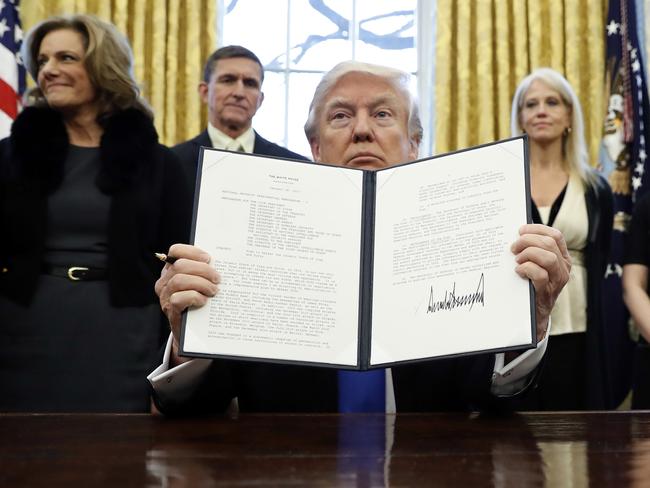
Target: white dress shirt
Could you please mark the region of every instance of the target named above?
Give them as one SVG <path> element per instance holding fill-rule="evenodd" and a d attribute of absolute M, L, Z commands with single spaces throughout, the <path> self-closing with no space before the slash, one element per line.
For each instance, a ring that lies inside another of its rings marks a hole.
<path fill-rule="evenodd" d="M 223 149 L 248 153 L 253 153 L 255 141 L 255 135 L 254 130 L 250 127 L 238 137 L 234 139 L 208 123 L 207 131 L 213 147 L 217 149 Z"/>

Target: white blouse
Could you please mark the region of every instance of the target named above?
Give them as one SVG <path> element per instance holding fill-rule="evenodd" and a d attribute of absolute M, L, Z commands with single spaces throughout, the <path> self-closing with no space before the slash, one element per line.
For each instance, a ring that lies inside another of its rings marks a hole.
<path fill-rule="evenodd" d="M 552 311 L 551 316 L 553 327 L 550 335 L 556 335 L 586 331 L 587 283 L 587 272 L 584 261 L 584 250 L 587 244 L 588 232 L 588 218 L 584 194 L 585 190 L 584 184 L 578 175 L 571 175 L 568 182 L 563 202 L 552 226 L 563 233 L 572 261 L 572 266 L 568 283 L 561 292 Z M 550 212 L 550 207 L 538 207 L 542 222 L 547 223 Z"/>

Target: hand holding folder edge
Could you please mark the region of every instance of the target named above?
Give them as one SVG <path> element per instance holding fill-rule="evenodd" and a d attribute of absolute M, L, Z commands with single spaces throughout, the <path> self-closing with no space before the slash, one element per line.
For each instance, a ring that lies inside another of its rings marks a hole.
<path fill-rule="evenodd" d="M 202 307 L 207 301 L 208 297 L 212 297 L 217 293 L 220 276 L 211 264 L 209 254 L 195 246 L 184 244 L 173 244 L 165 256 L 172 256 L 175 262 L 173 266 L 163 266 L 159 279 L 155 282 L 155 291 L 159 298 L 161 308 L 167 317 L 173 337 L 170 363 L 173 366 L 190 359 L 178 357 L 181 321 L 182 314 L 190 307 Z"/>

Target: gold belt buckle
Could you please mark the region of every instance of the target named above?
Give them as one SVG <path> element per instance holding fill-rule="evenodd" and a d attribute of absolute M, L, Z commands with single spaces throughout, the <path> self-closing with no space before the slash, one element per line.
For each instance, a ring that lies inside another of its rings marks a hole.
<path fill-rule="evenodd" d="M 70 280 L 75 281 L 79 281 L 81 278 L 75 276 L 74 273 L 77 271 L 88 271 L 89 268 L 85 267 L 69 267 L 67 271 L 67 275 Z"/>

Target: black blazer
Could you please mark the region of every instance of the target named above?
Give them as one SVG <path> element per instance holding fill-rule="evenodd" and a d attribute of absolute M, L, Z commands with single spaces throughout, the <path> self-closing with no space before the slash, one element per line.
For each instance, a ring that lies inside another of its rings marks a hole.
<path fill-rule="evenodd" d="M 618 332 L 603 320 L 604 315 L 603 308 L 608 305 L 603 295 L 604 276 L 609 259 L 613 222 L 613 196 L 610 186 L 602 176 L 598 175 L 595 184 L 586 188 L 585 196 L 588 218 L 588 241 L 585 250 L 585 266 L 587 270 L 587 317 L 585 370 L 587 381 L 585 392 L 585 406 L 590 409 L 615 409 L 623 399 L 628 388 L 631 378 L 625 370 L 627 350 L 621 346 L 620 337 L 616 337 Z M 627 329 L 623 333 L 627 337 Z"/>
<path fill-rule="evenodd" d="M 158 143 L 158 137 L 152 122 L 143 112 L 130 108 L 106 119 L 100 146 L 101 169 L 96 184 L 102 192 L 112 196 L 107 233 L 108 245 L 108 276 L 111 304 L 115 306 L 139 306 L 158 302 L 153 286 L 160 273 L 160 263 L 152 257 L 155 251 L 168 249 L 172 243 L 188 241 L 191 218 L 191 200 L 188 181 L 179 161 L 171 151 Z M 47 203 L 49 194 L 59 186 L 63 177 L 63 169 L 69 143 L 67 133 L 60 114 L 48 108 L 31 107 L 24 110 L 13 123 L 11 137 L 0 141 L 0 279 L 0 293 L 20 304 L 29 305 L 38 283 L 47 230 Z"/>
<path fill-rule="evenodd" d="M 202 133 L 190 140 L 180 143 L 172 148 L 172 151 L 179 157 L 188 173 L 188 177 L 191 182 L 191 189 L 193 194 L 195 185 L 197 164 L 201 146 L 209 147 L 213 147 L 206 128 Z M 309 159 L 303 156 L 271 142 L 265 139 L 255 132 L 255 141 L 253 151 L 254 154 L 294 159 L 309 161 Z"/>

